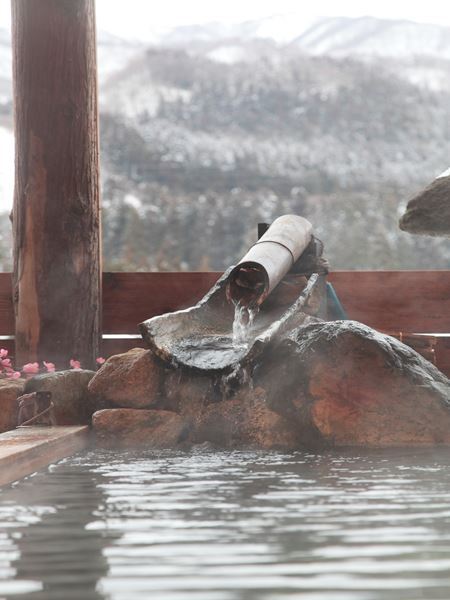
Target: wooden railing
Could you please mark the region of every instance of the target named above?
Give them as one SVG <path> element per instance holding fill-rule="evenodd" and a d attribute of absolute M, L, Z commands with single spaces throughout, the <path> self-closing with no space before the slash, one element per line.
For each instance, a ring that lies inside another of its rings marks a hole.
<path fill-rule="evenodd" d="M 338 271 L 330 274 L 328 279 L 333 285 L 350 318 L 360 321 L 378 330 L 395 334 L 404 333 L 450 334 L 450 271 Z M 148 273 L 117 273 L 103 274 L 103 340 L 102 355 L 108 356 L 143 344 L 138 335 L 137 324 L 150 317 L 190 306 L 202 297 L 210 288 L 221 274 L 210 272 Z M 11 275 L 3 272 L 0 276 L 0 336 L 14 336 L 14 318 L 11 289 Z M 435 343 L 436 363 L 441 370 L 450 375 L 450 337 L 436 337 Z M 3 339 L 0 343 L 13 351 L 13 340 Z"/>

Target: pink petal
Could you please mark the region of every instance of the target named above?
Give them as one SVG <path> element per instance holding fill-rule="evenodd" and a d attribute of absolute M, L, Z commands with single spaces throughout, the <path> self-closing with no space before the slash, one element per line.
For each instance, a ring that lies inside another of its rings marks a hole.
<path fill-rule="evenodd" d="M 6 374 L 8 375 L 7 376 L 7 377 L 13 379 L 17 379 L 21 377 L 21 373 L 17 371 Z"/>
<path fill-rule="evenodd" d="M 1 366 L 5 368 L 10 368 L 11 366 L 11 359 L 7 358 L 5 359 L 1 359 Z"/>
<path fill-rule="evenodd" d="M 97 357 L 99 358 L 96 358 L 96 363 L 100 365 L 105 363 L 106 362 L 105 358 L 101 357 Z"/>
<path fill-rule="evenodd" d="M 0 349 L 0 359 L 6 358 L 8 355 L 8 350 L 1 348 Z"/>
<path fill-rule="evenodd" d="M 25 373 L 30 374 L 35 374 L 39 372 L 39 364 L 36 362 L 32 363 L 28 363 L 22 367 L 22 371 Z"/>
<path fill-rule="evenodd" d="M 80 361 L 73 359 L 70 360 L 70 365 L 72 369 L 79 369 L 81 368 L 81 364 Z"/>
<path fill-rule="evenodd" d="M 49 362 L 43 361 L 43 363 L 48 372 L 55 372 L 55 364 L 51 362 Z"/>

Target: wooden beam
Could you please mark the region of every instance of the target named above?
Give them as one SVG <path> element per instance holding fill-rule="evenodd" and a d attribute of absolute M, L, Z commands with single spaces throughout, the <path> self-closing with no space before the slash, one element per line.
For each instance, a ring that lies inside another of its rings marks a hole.
<path fill-rule="evenodd" d="M 188 307 L 201 299 L 221 275 L 221 273 L 207 272 L 184 272 L 178 273 L 163 272 L 159 273 L 103 273 L 103 333 L 107 334 L 112 333 L 121 334 L 138 333 L 137 325 L 150 317 Z"/>
<path fill-rule="evenodd" d="M 388 331 L 439 333 L 450 333 L 450 271 L 337 271 L 330 274 L 329 279 L 335 287 L 351 318 L 361 321 L 377 329 Z M 103 334 L 126 334 L 137 333 L 136 324 L 154 315 L 179 309 L 193 304 L 207 292 L 221 274 L 212 272 L 152 273 L 103 273 Z M 0 272 L 0 335 L 14 335 L 14 317 L 12 301 L 11 274 Z"/>
<path fill-rule="evenodd" d="M 0 485 L 4 485 L 17 480 L 87 447 L 89 443 L 89 428 L 85 426 L 64 426 L 49 427 L 35 426 L 21 428 L 0 434 Z"/>
<path fill-rule="evenodd" d="M 101 302 L 100 279 L 101 274 L 98 163 L 98 131 L 94 0 L 12 0 L 14 101 L 15 105 L 16 177 L 13 216 L 14 242 L 14 269 L 13 294 L 16 318 L 16 362 L 20 365 L 32 360 L 48 360 L 64 368 L 71 357 L 77 358 L 87 367 L 93 364 L 98 352 Z"/>
<path fill-rule="evenodd" d="M 387 331 L 401 331 L 411 333 L 450 333 L 450 271 L 338 271 L 330 273 L 329 280 L 333 285 L 350 318 L 364 323 L 376 329 Z"/>

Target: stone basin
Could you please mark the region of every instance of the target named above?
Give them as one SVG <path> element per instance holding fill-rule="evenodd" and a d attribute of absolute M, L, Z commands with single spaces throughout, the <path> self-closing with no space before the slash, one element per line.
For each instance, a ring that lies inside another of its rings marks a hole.
<path fill-rule="evenodd" d="M 165 362 L 175 366 L 206 372 L 230 372 L 256 359 L 266 345 L 285 332 L 305 322 L 312 313 L 317 313 L 325 284 L 323 275 L 313 274 L 308 280 L 302 276 L 289 276 L 285 278 L 256 314 L 245 343 L 236 343 L 233 338 L 233 324 L 235 316 L 235 307 L 226 297 L 226 287 L 232 267 L 220 278 L 212 289 L 194 307 L 155 317 L 140 324 L 139 328 L 144 340 L 153 353 Z"/>

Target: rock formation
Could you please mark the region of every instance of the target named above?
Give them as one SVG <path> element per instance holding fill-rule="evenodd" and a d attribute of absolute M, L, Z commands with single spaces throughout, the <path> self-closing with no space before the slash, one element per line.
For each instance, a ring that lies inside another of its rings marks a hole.
<path fill-rule="evenodd" d="M 442 236 L 446 237 L 450 236 L 450 173 L 446 171 L 421 192 L 409 201 L 406 208 L 406 211 L 399 221 L 399 227 L 404 231 L 414 234 L 422 234 L 434 236 Z"/>
<path fill-rule="evenodd" d="M 450 381 L 437 369 L 413 350 L 395 339 L 352 321 L 313 323 L 297 328 L 281 339 L 269 345 L 255 363 L 240 372 L 207 375 L 186 369 L 175 369 L 152 357 L 149 351 L 138 349 L 110 358 L 91 381 L 88 388 L 106 400 L 124 408 L 100 411 L 94 415 L 93 424 L 100 443 L 154 447 L 168 446 L 173 447 L 209 442 L 221 447 L 246 447 L 270 449 L 285 449 L 351 446 L 375 447 L 450 444 Z M 153 379 L 153 384 L 143 382 L 142 364 L 148 364 L 147 379 Z M 143 406 L 154 409 L 138 410 Z"/>

